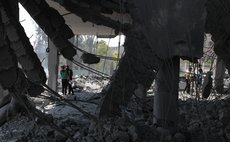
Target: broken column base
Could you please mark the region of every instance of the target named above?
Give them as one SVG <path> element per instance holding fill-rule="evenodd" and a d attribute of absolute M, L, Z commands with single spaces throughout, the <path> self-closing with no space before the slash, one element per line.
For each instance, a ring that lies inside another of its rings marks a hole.
<path fill-rule="evenodd" d="M 6 122 L 10 120 L 18 114 L 23 111 L 25 111 L 24 105 L 23 105 L 21 101 L 27 101 L 28 101 L 26 97 L 27 96 L 20 96 L 20 101 L 17 97 L 17 99 L 13 96 L 16 96 L 12 94 L 7 90 L 3 90 L 1 86 L 0 87 L 0 126 L 4 124 Z"/>
<path fill-rule="evenodd" d="M 19 113 L 22 111 L 20 110 L 26 110 L 24 109 L 23 109 L 22 105 L 14 98 L 12 97 L 10 101 L 6 104 L 0 108 L 0 126 L 4 124 L 6 122 L 10 120 L 14 117 Z"/>
<path fill-rule="evenodd" d="M 173 59 L 165 61 L 159 71 L 156 78 L 157 90 L 157 91 L 154 97 L 154 123 L 158 126 L 169 129 L 174 128 L 175 128 L 177 124 L 178 114 L 178 93 L 179 73 L 179 58 L 173 58 Z"/>

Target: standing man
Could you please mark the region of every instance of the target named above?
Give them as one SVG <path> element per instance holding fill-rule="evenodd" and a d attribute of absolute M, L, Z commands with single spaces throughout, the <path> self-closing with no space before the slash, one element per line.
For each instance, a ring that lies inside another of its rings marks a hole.
<path fill-rule="evenodd" d="M 68 89 L 69 89 L 68 93 L 70 94 L 74 94 L 71 82 L 72 80 L 73 72 L 69 67 L 67 64 L 66 70 L 68 75 L 67 80 L 68 78 L 68 83 L 67 81 L 68 85 Z"/>
<path fill-rule="evenodd" d="M 68 77 L 67 70 L 65 68 L 65 66 L 61 66 L 61 70 L 60 73 L 62 81 L 62 92 L 65 96 L 67 92 L 68 79 L 67 81 L 67 78 Z"/>
<path fill-rule="evenodd" d="M 196 96 L 199 100 L 200 98 L 200 93 L 202 86 L 203 75 L 203 71 L 201 66 L 199 63 L 198 67 L 198 71 L 196 77 L 196 83 L 195 81 L 196 85 Z"/>
<path fill-rule="evenodd" d="M 185 76 L 186 86 L 184 90 L 185 91 L 189 94 L 190 92 L 191 76 L 191 73 L 192 69 L 193 68 L 189 67 L 189 71 L 185 73 Z"/>
<path fill-rule="evenodd" d="M 197 83 L 196 81 L 198 89 L 200 90 L 202 83 L 203 71 L 201 66 L 199 63 L 198 70 L 197 79 L 196 77 L 197 81 Z"/>

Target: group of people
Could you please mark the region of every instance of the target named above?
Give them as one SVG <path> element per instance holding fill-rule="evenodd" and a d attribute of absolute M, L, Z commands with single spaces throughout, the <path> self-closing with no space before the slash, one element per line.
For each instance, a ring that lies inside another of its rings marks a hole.
<path fill-rule="evenodd" d="M 186 85 L 184 89 L 184 91 L 186 91 L 189 95 L 190 91 L 190 88 L 192 80 L 192 69 L 193 68 L 189 67 L 188 72 L 185 73 L 185 79 Z M 199 90 L 201 89 L 202 81 L 203 70 L 202 69 L 200 64 L 198 68 L 198 71 L 197 75 L 196 73 L 194 77 L 197 89 Z"/>
<path fill-rule="evenodd" d="M 74 94 L 71 82 L 73 74 L 73 71 L 68 67 L 70 66 L 66 65 L 68 66 L 64 65 L 60 67 L 62 68 L 61 69 L 60 73 L 62 81 L 62 92 L 65 96 L 67 93 L 67 87 L 68 89 L 68 94 Z"/>

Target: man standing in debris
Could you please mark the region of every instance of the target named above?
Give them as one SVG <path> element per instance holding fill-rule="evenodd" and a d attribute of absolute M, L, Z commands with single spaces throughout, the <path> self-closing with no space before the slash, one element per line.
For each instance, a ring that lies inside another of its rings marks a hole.
<path fill-rule="evenodd" d="M 202 84 L 203 71 L 200 64 L 199 63 L 198 72 L 198 73 L 196 77 L 197 81 L 196 83 L 199 90 L 200 90 L 200 88 Z"/>
<path fill-rule="evenodd" d="M 196 85 L 196 96 L 199 100 L 200 98 L 200 93 L 202 84 L 203 76 L 203 71 L 201 65 L 199 63 L 198 67 L 198 70 L 196 76 L 196 83 L 195 81 Z"/>
<path fill-rule="evenodd" d="M 67 70 L 65 68 L 65 66 L 61 66 L 61 70 L 60 73 L 62 81 L 62 92 L 65 96 L 67 92 L 68 79 L 67 81 L 67 78 L 68 77 Z"/>
<path fill-rule="evenodd" d="M 185 76 L 186 86 L 184 90 L 185 91 L 188 93 L 190 93 L 190 89 L 191 79 L 191 73 L 192 69 L 190 66 L 188 72 L 185 73 Z"/>
<path fill-rule="evenodd" d="M 69 68 L 68 64 L 66 68 L 66 69 L 68 77 L 67 76 L 68 82 L 67 81 L 68 85 L 68 93 L 70 94 L 74 94 L 71 82 L 72 81 L 73 71 Z"/>

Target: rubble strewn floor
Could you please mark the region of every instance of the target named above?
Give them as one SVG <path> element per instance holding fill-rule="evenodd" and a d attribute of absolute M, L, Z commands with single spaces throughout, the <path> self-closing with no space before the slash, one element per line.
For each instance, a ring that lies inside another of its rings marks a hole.
<path fill-rule="evenodd" d="M 180 114 L 178 119 L 179 123 L 178 130 L 172 132 L 166 129 L 154 126 L 152 121 L 153 117 L 152 108 L 154 96 L 150 95 L 143 100 L 136 98 L 132 98 L 132 100 L 127 107 L 122 108 L 122 117 L 102 119 L 97 123 L 86 118 L 77 110 L 61 102 L 53 100 L 49 101 L 46 98 L 47 94 L 41 94 L 43 95 L 36 98 L 31 98 L 35 103 L 38 109 L 45 113 L 47 117 L 63 130 L 69 134 L 77 142 L 150 142 L 154 141 L 177 142 L 218 142 L 226 142 L 230 141 L 230 98 L 223 95 L 217 99 L 207 100 L 197 100 L 192 98 L 179 101 L 179 110 Z M 0 127 L 0 142 L 41 142 L 45 141 L 56 142 L 70 142 L 70 140 L 49 126 L 38 118 L 32 119 L 27 113 L 22 113 Z M 82 86 L 74 89 L 76 94 L 63 96 L 68 100 L 74 103 L 89 113 L 95 115 L 101 97 L 99 93 L 106 83 L 100 83 L 100 80 L 93 78 L 82 78 L 84 77 L 76 79 L 78 85 Z"/>

